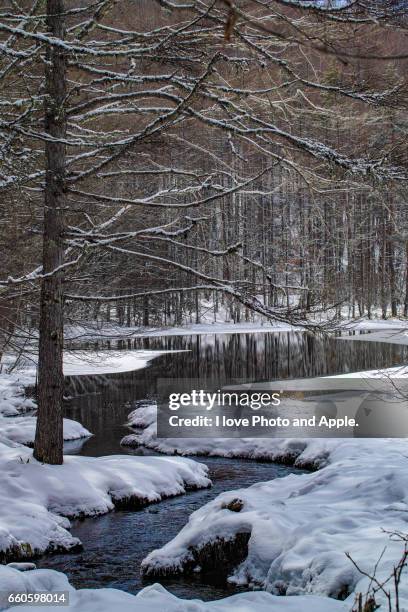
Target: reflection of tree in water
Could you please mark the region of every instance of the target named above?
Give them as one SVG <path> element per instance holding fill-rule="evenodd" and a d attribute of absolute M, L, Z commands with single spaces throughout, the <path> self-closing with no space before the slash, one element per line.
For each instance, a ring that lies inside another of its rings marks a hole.
<path fill-rule="evenodd" d="M 331 338 L 296 332 L 285 333 L 221 334 L 189 336 L 175 336 L 127 339 L 120 341 L 107 340 L 89 343 L 87 348 L 92 350 L 115 349 L 172 350 L 187 351 L 165 355 L 155 359 L 144 369 L 128 373 L 68 378 L 67 382 L 66 395 L 74 397 L 66 406 L 66 415 L 81 422 L 91 431 L 97 435 L 85 443 L 85 453 L 98 454 L 102 447 L 105 454 L 111 452 L 124 452 L 119 445 L 120 439 L 129 432 L 124 426 L 134 401 L 155 396 L 157 378 L 185 378 L 205 380 L 215 389 L 232 382 L 256 381 L 321 376 L 343 372 L 386 367 L 407 361 L 408 348 L 401 345 L 370 342 L 344 342 Z M 333 412 L 329 405 L 323 411 Z"/>

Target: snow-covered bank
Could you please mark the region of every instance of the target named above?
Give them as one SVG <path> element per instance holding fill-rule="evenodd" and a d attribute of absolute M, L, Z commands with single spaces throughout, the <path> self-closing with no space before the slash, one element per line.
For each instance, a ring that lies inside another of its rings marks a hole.
<path fill-rule="evenodd" d="M 292 465 L 299 468 L 316 469 L 326 462 L 328 454 L 328 448 L 322 442 L 319 446 L 319 452 L 306 452 L 309 447 L 307 440 L 299 439 L 247 438 L 157 438 L 157 406 L 153 403 L 142 404 L 128 415 L 128 426 L 134 429 L 135 433 L 130 434 L 121 440 L 121 445 L 133 447 L 142 446 L 167 455 L 196 456 L 216 456 L 232 458 L 236 457 L 272 461 Z"/>
<path fill-rule="evenodd" d="M 118 373 L 137 370 L 146 367 L 150 361 L 170 351 L 147 350 L 95 351 L 64 351 L 64 375 L 71 376 Z M 26 396 L 26 389 L 35 385 L 36 379 L 36 368 L 32 361 L 27 367 L 21 367 L 10 372 L 8 371 L 13 362 L 11 354 L 2 357 L 2 369 L 0 373 L 0 415 L 9 416 L 15 416 L 36 409 L 36 404 L 32 398 Z"/>
<path fill-rule="evenodd" d="M 150 328 L 121 326 L 113 324 L 105 324 L 99 327 L 92 323 L 74 326 L 66 326 L 65 333 L 66 340 L 87 340 L 133 338 L 140 337 L 144 338 L 151 337 L 183 336 L 190 335 L 225 334 L 258 333 L 276 333 L 294 331 L 302 332 L 306 328 L 274 321 L 265 320 L 250 322 L 235 323 L 228 321 L 195 323 L 165 328 Z M 408 321 L 400 319 L 361 319 L 353 320 L 345 317 L 337 323 L 333 329 L 353 331 L 400 330 L 408 328 Z M 325 321 L 316 321 L 317 324 L 326 322 Z"/>
<path fill-rule="evenodd" d="M 260 322 L 246 322 L 240 323 L 224 322 L 189 324 L 181 326 L 164 328 L 154 328 L 128 327 L 111 324 L 99 328 L 92 324 L 81 326 L 70 326 L 65 329 L 64 335 L 67 340 L 87 340 L 131 338 L 142 337 L 140 338 L 196 335 L 219 334 L 262 333 L 285 332 L 297 330 L 302 332 L 302 328 L 297 328 L 290 324 L 264 320 Z"/>
<path fill-rule="evenodd" d="M 96 516 L 110 511 L 117 507 L 136 508 L 149 503 L 157 502 L 164 498 L 184 493 L 187 489 L 210 486 L 206 466 L 189 459 L 161 457 L 114 456 L 95 458 L 76 456 L 65 456 L 63 466 L 40 465 L 32 456 L 32 452 L 26 447 L 2 438 L 0 442 L 0 499 L 4 500 L 0 508 L 0 559 L 28 558 L 57 549 L 69 550 L 80 543 L 69 532 L 69 521 L 62 517 Z"/>
<path fill-rule="evenodd" d="M 0 374 L 0 414 L 8 417 L 17 415 L 34 410 L 36 405 L 33 399 L 26 396 L 25 388 L 34 385 L 35 381 L 35 370 L 33 367 L 8 373 L 4 370 Z"/>
<path fill-rule="evenodd" d="M 36 404 L 33 398 L 26 396 L 26 388 L 34 385 L 35 381 L 35 369 L 31 367 L 25 369 L 14 371 L 11 373 L 2 372 L 0 375 L 0 437 L 15 442 L 30 446 L 34 443 L 36 423 L 36 417 L 31 414 L 36 408 Z M 64 441 L 70 441 L 77 440 L 91 436 L 92 434 L 78 422 L 70 419 L 64 419 L 64 424 L 63 428 L 64 436 Z"/>
<path fill-rule="evenodd" d="M 0 417 L 0 435 L 14 442 L 17 442 L 31 447 L 34 443 L 36 424 L 36 417 L 27 415 L 12 418 L 8 417 Z M 70 419 L 64 419 L 63 426 L 63 433 L 64 441 L 72 441 L 92 436 L 92 434 L 78 422 Z"/>
<path fill-rule="evenodd" d="M 349 336 L 342 336 L 338 339 L 344 340 L 353 341 L 375 342 L 395 344 L 402 345 L 408 345 L 408 330 L 399 328 L 397 329 L 392 327 L 389 329 L 382 329 L 378 331 L 373 331 L 372 333 L 359 335 Z"/>
<path fill-rule="evenodd" d="M 189 522 L 176 537 L 161 549 L 152 552 L 143 562 L 143 572 L 153 575 L 206 570 L 205 564 L 229 555 L 237 538 L 246 535 L 247 547 L 242 563 L 231 574 L 231 580 L 242 585 L 256 585 L 278 594 L 297 595 L 312 593 L 336 598 L 349 596 L 350 608 L 354 598 L 353 592 L 366 592 L 367 582 L 346 557 L 346 551 L 365 570 L 372 571 L 386 544 L 386 550 L 377 568 L 377 578 L 387 577 L 401 554 L 401 543 L 389 540 L 382 530 L 406 532 L 408 511 L 408 475 L 407 462 L 408 442 L 401 440 L 315 440 L 304 441 L 305 447 L 299 458 L 306 461 L 327 464 L 315 473 L 298 475 L 293 474 L 277 480 L 256 484 L 246 489 L 225 492 L 191 515 Z M 408 584 L 405 579 L 400 587 L 403 604 L 408 606 Z M 292 449 L 289 440 L 287 450 L 289 460 Z M 270 440 L 271 445 L 281 442 Z"/>
<path fill-rule="evenodd" d="M 0 591 L 4 601 L 0 600 L 0 610 L 8 609 L 7 600 L 8 592 L 30 593 L 44 591 L 52 593 L 64 591 L 69 594 L 69 605 L 62 608 L 71 612 L 112 612 L 117 609 L 123 612 L 269 612 L 274 609 L 283 612 L 349 612 L 349 606 L 341 602 L 313 596 L 293 598 L 289 597 L 277 597 L 265 592 L 252 592 L 235 595 L 222 600 L 207 602 L 179 599 L 157 583 L 144 589 L 135 596 L 120 590 L 103 588 L 74 590 L 64 574 L 50 570 L 37 570 L 22 572 L 9 567 L 0 567 Z M 21 612 L 38 609 L 28 605 L 18 607 Z M 60 611 L 62 607 L 47 606 L 47 610 L 54 612 Z"/>
<path fill-rule="evenodd" d="M 361 331 L 378 331 L 383 330 L 387 331 L 408 329 L 408 320 L 406 319 L 391 318 L 387 319 L 378 318 L 372 319 L 362 318 L 357 320 L 349 319 L 343 319 L 338 325 L 338 329 L 343 329 Z"/>
<path fill-rule="evenodd" d="M 97 351 L 86 351 L 66 351 L 64 354 L 64 375 L 69 376 L 120 373 L 133 371 L 145 368 L 150 361 L 170 351 L 146 350 Z"/>

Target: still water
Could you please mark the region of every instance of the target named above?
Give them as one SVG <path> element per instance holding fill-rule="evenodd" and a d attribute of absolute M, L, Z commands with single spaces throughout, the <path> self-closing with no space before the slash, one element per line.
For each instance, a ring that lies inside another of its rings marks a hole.
<path fill-rule="evenodd" d="M 155 358 L 147 368 L 130 373 L 101 376 L 73 377 L 67 380 L 67 395 L 71 397 L 66 406 L 66 416 L 79 421 L 95 435 L 84 443 L 68 447 L 68 452 L 91 456 L 114 454 L 156 454 L 149 450 L 120 447 L 120 439 L 129 432 L 125 424 L 136 400 L 153 398 L 157 378 L 191 378 L 217 382 L 217 386 L 240 381 L 256 381 L 319 376 L 398 365 L 408 361 L 408 348 L 400 345 L 369 342 L 344 342 L 333 337 L 319 337 L 304 333 L 291 332 L 274 334 L 265 333 L 192 336 L 173 336 L 88 344 L 85 350 L 112 349 L 144 349 L 182 351 Z M 238 459 L 204 458 L 203 462 L 209 466 L 213 485 L 211 489 L 186 494 L 136 512 L 114 512 L 99 518 L 72 522 L 72 533 L 83 541 L 84 551 L 76 554 L 48 556 L 40 560 L 37 566 L 55 569 L 65 572 L 74 586 L 81 588 L 114 587 L 134 593 L 150 582 L 142 580 L 139 571 L 141 561 L 152 550 L 162 546 L 178 533 L 191 513 L 223 491 L 249 486 L 254 483 L 301 472 L 290 467 Z M 206 584 L 198 578 L 180 577 L 159 580 L 172 592 L 185 598 L 217 599 L 237 591 L 221 580 Z"/>

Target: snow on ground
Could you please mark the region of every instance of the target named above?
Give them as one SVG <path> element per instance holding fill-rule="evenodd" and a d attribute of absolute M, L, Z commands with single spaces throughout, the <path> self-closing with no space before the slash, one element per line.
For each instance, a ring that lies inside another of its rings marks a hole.
<path fill-rule="evenodd" d="M 270 612 L 275 609 L 281 612 L 349 612 L 349 607 L 344 603 L 311 596 L 298 598 L 278 597 L 262 592 L 251 592 L 235 595 L 222 600 L 211 602 L 203 602 L 199 600 L 182 600 L 173 595 L 160 585 L 156 584 L 145 588 L 135 596 L 120 590 L 103 588 L 74 590 L 64 574 L 50 570 L 37 570 L 21 572 L 16 569 L 7 567 L 0 567 L 0 590 L 3 602 L 0 598 L 0 610 L 7 609 L 7 596 L 10 591 L 25 593 L 39 592 L 41 590 L 49 592 L 69 592 L 69 605 L 62 608 L 71 612 L 112 612 L 117 609 L 123 612 Z M 24 604 L 17 609 L 22 611 L 38 609 Z M 47 605 L 48 612 L 59 612 L 61 608 Z"/>
<path fill-rule="evenodd" d="M 34 441 L 36 417 L 30 415 L 20 416 L 36 410 L 36 404 L 33 398 L 26 396 L 26 388 L 34 386 L 36 381 L 36 371 L 35 366 L 31 365 L 7 372 L 8 367 L 12 364 L 12 356 L 5 356 L 3 360 L 3 370 L 0 374 L 0 435 L 10 440 L 24 444 L 32 445 Z M 143 368 L 153 359 L 165 353 L 167 351 L 147 351 L 136 350 L 132 351 L 104 351 L 100 352 L 90 351 L 67 351 L 64 355 L 64 375 L 86 375 L 115 373 L 131 371 Z M 76 421 L 64 419 L 64 441 L 76 440 L 93 435 Z"/>
<path fill-rule="evenodd" d="M 167 455 L 177 454 L 183 456 L 189 455 L 218 456 L 231 458 L 235 457 L 266 460 L 293 464 L 297 467 L 317 468 L 324 464 L 327 458 L 328 452 L 327 448 L 321 446 L 322 455 L 315 454 L 310 462 L 310 456 L 304 454 L 308 441 L 301 439 L 245 438 L 156 438 L 157 426 L 156 422 L 157 414 L 157 407 L 155 403 L 142 405 L 128 415 L 128 426 L 133 428 L 136 432 L 124 437 L 120 443 L 124 446 L 143 446 Z"/>
<path fill-rule="evenodd" d="M 337 326 L 341 329 L 361 331 L 390 330 L 399 330 L 408 329 L 408 320 L 404 319 L 391 318 L 387 319 L 370 319 L 362 318 L 357 320 L 345 319 Z M 354 336 L 350 339 L 357 339 L 359 336 Z M 361 337 L 360 339 L 365 339 L 365 337 Z"/>
<path fill-rule="evenodd" d="M 298 329 L 291 325 L 275 322 L 251 323 L 228 323 L 217 322 L 219 323 L 201 324 L 193 324 L 181 327 L 174 327 L 166 329 L 153 329 L 137 334 L 143 337 L 166 336 L 193 335 L 218 334 L 267 333 L 286 332 Z"/>
<path fill-rule="evenodd" d="M 148 350 L 110 350 L 100 351 L 85 350 L 81 351 L 64 351 L 64 376 L 73 376 L 116 373 L 132 371 L 145 368 L 151 360 L 172 351 Z M 36 366 L 32 365 L 16 369 L 9 373 L 8 368 L 12 363 L 12 356 L 7 356 L 2 359 L 3 369 L 0 373 L 0 413 L 10 416 L 31 410 L 36 406 L 30 398 L 24 398 L 24 388 L 35 386 L 36 378 Z"/>
<path fill-rule="evenodd" d="M 66 351 L 64 354 L 64 375 L 68 376 L 81 375 L 103 374 L 127 372 L 144 368 L 153 359 L 169 352 L 170 351 L 146 350 L 96 351 L 90 351 Z"/>
<path fill-rule="evenodd" d="M 237 595 L 218 602 L 187 602 L 174 597 L 158 585 L 143 590 L 136 596 L 111 589 L 74 591 L 64 575 L 48 570 L 20 571 L 0 565 L 0 590 L 70 590 L 71 610 L 77 612 L 106 612 L 119 607 L 124 610 L 215 611 L 261 612 L 275 608 L 283 612 L 333 612 L 350 610 L 354 600 L 352 592 L 365 591 L 368 583 L 345 556 L 345 550 L 366 570 L 372 570 L 386 543 L 387 548 L 378 566 L 378 576 L 385 577 L 400 556 L 401 544 L 388 539 L 382 530 L 407 532 L 408 510 L 408 443 L 400 440 L 278 440 L 270 439 L 210 440 L 157 440 L 155 436 L 155 406 L 143 406 L 129 416 L 131 425 L 137 429 L 137 441 L 165 453 L 202 454 L 264 458 L 321 469 L 311 474 L 295 475 L 222 494 L 192 515 L 188 523 L 174 539 L 161 549 L 150 554 L 144 562 L 144 571 L 159 573 L 197 569 L 196 553 L 207 544 L 219 544 L 240 534 L 248 534 L 248 548 L 243 561 L 231 574 L 231 580 L 249 586 L 259 585 L 275 593 L 293 595 L 298 597 L 280 597 L 258 592 Z M 64 466 L 41 465 L 34 460 L 29 449 L 4 437 L 0 441 L 0 498 L 8 501 L 0 507 L 0 558 L 30 558 L 35 554 L 58 549 L 68 550 L 80 544 L 69 532 L 68 516 L 92 516 L 112 510 L 116 504 L 137 504 L 157 501 L 166 496 L 182 493 L 189 487 L 209 486 L 205 466 L 186 458 L 117 456 L 102 458 L 66 457 Z M 23 386 L 34 379 L 32 373 L 1 375 L 0 404 L 3 414 L 17 414 L 35 405 L 22 394 Z M 91 362 L 81 363 L 81 357 L 70 362 L 82 374 L 89 373 Z M 351 593 L 345 603 L 313 595 L 343 596 Z M 408 585 L 404 583 L 401 589 L 403 604 L 408 605 Z M 139 355 L 141 368 L 156 355 Z M 384 322 L 370 322 L 370 329 L 384 329 Z M 367 340 L 368 336 L 351 338 Z M 229 504 L 239 498 L 240 504 Z"/>
<path fill-rule="evenodd" d="M 392 327 L 387 329 L 383 329 L 368 334 L 364 334 L 353 336 L 342 336 L 337 339 L 343 340 L 362 341 L 388 343 L 393 344 L 404 345 L 408 345 L 408 329 L 394 328 Z"/>
<path fill-rule="evenodd" d="M 143 562 L 143 571 L 158 575 L 188 571 L 201 571 L 208 546 L 221 546 L 245 533 L 249 539 L 244 561 L 231 574 L 230 580 L 241 585 L 258 586 L 278 594 L 299 595 L 310 593 L 334 597 L 348 597 L 349 610 L 354 602 L 355 593 L 367 591 L 368 583 L 345 555 L 347 551 L 362 569 L 372 571 L 386 545 L 385 551 L 377 568 L 377 577 L 383 579 L 389 576 L 402 551 L 401 542 L 390 539 L 386 532 L 408 533 L 408 440 L 266 439 L 156 439 L 156 406 L 145 405 L 130 414 L 128 424 L 137 431 L 123 440 L 124 444 L 140 444 L 167 454 L 212 455 L 272 460 L 320 470 L 307 475 L 291 475 L 279 480 L 256 484 L 248 488 L 224 493 L 192 515 L 188 523 L 175 538 L 161 549 L 151 553 Z M 351 373 L 347 377 L 401 376 L 408 368 L 397 367 L 382 371 Z M 402 609 L 408 609 L 408 583 L 405 577 L 401 587 Z M 394 330 L 391 335 L 395 343 L 408 344 L 408 335 Z M 377 332 L 371 340 L 389 342 L 389 333 Z M 349 338 L 367 341 L 367 336 Z"/>
<path fill-rule="evenodd" d="M 26 387 L 34 385 L 35 381 L 35 369 L 28 368 L 23 370 L 16 371 L 9 373 L 3 370 L 0 374 L 0 415 L 7 416 L 15 416 L 25 412 L 33 411 L 36 407 L 36 404 L 32 398 L 26 397 L 25 392 Z"/>
<path fill-rule="evenodd" d="M 35 436 L 36 422 L 36 417 L 27 415 L 12 418 L 8 417 L 0 417 L 0 434 L 9 440 L 29 446 L 33 446 Z M 64 441 L 71 441 L 89 437 L 93 435 L 78 422 L 70 419 L 64 419 L 63 428 Z"/>
<path fill-rule="evenodd" d="M 32 446 L 34 442 L 36 423 L 36 417 L 25 413 L 30 413 L 36 409 L 36 404 L 34 399 L 26 396 L 25 388 L 35 385 L 35 370 L 32 366 L 27 368 L 18 370 L 8 373 L 3 371 L 0 375 L 0 436 L 14 442 L 18 442 L 25 445 Z M 69 441 L 78 440 L 93 435 L 79 423 L 76 421 L 68 419 L 64 419 L 64 440 Z"/>
<path fill-rule="evenodd" d="M 260 333 L 276 333 L 294 331 L 304 331 L 303 327 L 264 319 L 256 322 L 249 322 L 235 323 L 228 321 L 193 323 L 188 323 L 184 325 L 165 328 L 149 328 L 120 326 L 114 323 L 98 326 L 91 322 L 80 326 L 66 326 L 65 333 L 66 339 L 74 340 L 99 339 L 110 339 L 144 337 L 158 337 L 213 334 Z M 408 321 L 397 319 L 360 319 L 354 320 L 344 317 L 338 325 L 337 329 L 352 331 L 392 330 L 408 329 Z"/>
<path fill-rule="evenodd" d="M 236 538 L 237 534 L 249 534 L 248 549 L 244 560 L 231 574 L 231 581 L 243 585 L 256 585 L 275 593 L 291 595 L 315 594 L 333 597 L 349 596 L 349 608 L 354 600 L 353 592 L 366 592 L 367 582 L 359 573 L 346 556 L 347 551 L 364 570 L 372 571 L 386 544 L 386 550 L 377 568 L 377 577 L 387 577 L 400 556 L 402 547 L 400 542 L 391 541 L 383 530 L 408 532 L 408 442 L 404 440 L 307 440 L 299 462 L 321 462 L 321 457 L 326 457 L 326 465 L 316 472 L 299 475 L 292 474 L 283 478 L 256 484 L 248 488 L 225 492 L 191 515 L 188 523 L 175 538 L 162 548 L 151 553 L 141 564 L 145 573 L 158 575 L 188 571 L 199 571 L 198 558 L 202 567 L 207 545 L 223 546 L 223 542 Z M 408 606 L 408 582 L 404 580 L 400 590 L 404 605 Z M 235 503 L 235 512 L 228 507 L 233 500 L 240 500 L 241 510 Z M 288 440 L 288 461 L 292 449 Z M 272 445 L 281 441 L 269 440 Z"/>
<path fill-rule="evenodd" d="M 206 466 L 189 459 L 162 457 L 112 456 L 98 458 L 77 456 L 65 456 L 63 466 L 42 465 L 34 459 L 30 450 L 26 447 L 3 438 L 0 441 L 0 499 L 6 501 L 0 505 L 0 557 L 24 558 L 60 548 L 68 550 L 77 545 L 79 541 L 69 533 L 69 521 L 64 517 L 95 516 L 111 511 L 115 506 L 134 507 L 159 501 L 163 498 L 184 493 L 186 489 L 210 486 Z"/>
<path fill-rule="evenodd" d="M 82 326 L 68 327 L 65 331 L 65 337 L 70 340 L 77 339 L 107 339 L 143 337 L 159 337 L 216 334 L 255 333 L 267 332 L 271 333 L 276 332 L 286 332 L 296 330 L 302 331 L 302 328 L 296 328 L 289 324 L 270 321 L 256 322 L 248 322 L 240 323 L 224 322 L 189 324 L 177 327 L 157 328 L 128 327 L 111 324 L 98 328 L 91 324 L 81 327 Z"/>

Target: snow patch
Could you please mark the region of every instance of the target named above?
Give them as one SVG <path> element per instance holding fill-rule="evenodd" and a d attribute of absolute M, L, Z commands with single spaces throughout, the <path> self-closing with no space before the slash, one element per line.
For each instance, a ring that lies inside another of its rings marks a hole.
<path fill-rule="evenodd" d="M 23 416 L 10 418 L 0 417 L 0 434 L 10 440 L 16 442 L 29 446 L 33 446 L 34 442 L 37 418 L 35 416 Z M 86 438 L 92 436 L 90 432 L 78 422 L 70 419 L 63 419 L 63 431 L 64 441 L 71 441 Z"/>
<path fill-rule="evenodd" d="M 68 532 L 70 524 L 66 517 L 94 516 L 106 513 L 117 507 L 139 507 L 146 504 L 157 502 L 166 497 L 182 494 L 188 489 L 210 486 L 206 466 L 189 459 L 162 457 L 111 456 L 98 458 L 75 456 L 65 456 L 63 466 L 53 466 L 39 463 L 34 459 L 30 450 L 26 447 L 3 438 L 0 441 L 0 499 L 6 500 L 0 507 L 0 561 L 24 559 L 53 550 L 69 550 L 81 543 Z"/>
<path fill-rule="evenodd" d="M 7 600 L 7 593 L 11 591 L 26 593 L 42 591 L 54 592 L 69 591 L 69 605 L 62 608 L 71 612 L 110 612 L 117 610 L 124 612 L 268 612 L 275 609 L 284 612 L 348 612 L 349 608 L 344 603 L 313 596 L 293 598 L 289 597 L 278 597 L 262 592 L 252 592 L 235 595 L 218 601 L 206 602 L 197 599 L 191 600 L 180 599 L 169 592 L 159 584 L 152 585 L 142 590 L 135 596 L 120 590 L 103 588 L 99 589 L 83 589 L 77 590 L 72 587 L 64 574 L 51 570 L 36 570 L 23 573 L 9 567 L 0 567 L 0 591 L 4 593 L 3 600 Z M 18 606 L 21 612 L 32 611 L 33 606 Z M 48 612 L 58 612 L 62 607 L 47 606 Z M 7 603 L 0 600 L 0 609 Z"/>
<path fill-rule="evenodd" d="M 169 351 L 150 350 L 92 351 L 66 351 L 64 354 L 64 375 L 69 376 L 117 373 L 133 371 L 144 368 L 152 360 L 169 352 Z"/>
<path fill-rule="evenodd" d="M 408 509 L 408 442 L 404 440 L 313 440 L 295 441 L 305 447 L 295 462 L 325 464 L 319 471 L 310 474 L 294 475 L 253 485 L 249 488 L 226 492 L 192 514 L 187 524 L 176 537 L 162 548 L 149 554 L 143 562 L 142 569 L 146 574 L 157 575 L 190 571 L 194 553 L 217 541 L 233 539 L 239 533 L 250 533 L 247 558 L 230 574 L 230 580 L 241 585 L 257 585 L 276 594 L 301 595 L 312 593 L 337 598 L 347 597 L 351 607 L 355 592 L 367 592 L 367 582 L 354 567 L 346 556 L 347 551 L 363 569 L 372 570 L 386 544 L 386 550 L 378 566 L 377 577 L 388 576 L 401 554 L 401 543 L 389 540 L 382 530 L 406 532 Z M 269 440 L 270 452 L 283 452 L 282 441 Z M 403 603 L 408 605 L 408 585 L 405 581 L 401 588 Z M 287 459 L 292 460 L 291 440 L 287 443 Z M 240 511 L 231 511 L 231 504 L 238 500 Z"/>

